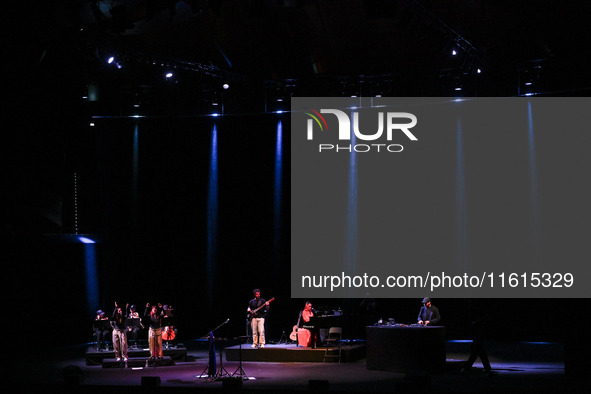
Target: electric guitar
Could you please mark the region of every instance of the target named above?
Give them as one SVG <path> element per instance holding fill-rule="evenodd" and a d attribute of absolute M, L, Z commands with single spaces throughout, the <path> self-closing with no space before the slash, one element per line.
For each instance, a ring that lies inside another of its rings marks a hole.
<path fill-rule="evenodd" d="M 260 310 L 267 305 L 266 304 L 265 302 L 264 304 L 260 306 L 254 310 L 249 311 L 249 313 L 247 316 L 247 317 L 250 321 L 254 316 Z M 268 302 L 270 303 L 275 300 L 275 298 L 274 297 L 267 301 Z"/>

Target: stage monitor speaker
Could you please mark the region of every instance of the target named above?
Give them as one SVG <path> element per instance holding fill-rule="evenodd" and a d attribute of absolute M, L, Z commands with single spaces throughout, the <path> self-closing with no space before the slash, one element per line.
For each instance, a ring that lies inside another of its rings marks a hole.
<path fill-rule="evenodd" d="M 329 390 L 329 381 L 327 380 L 309 380 L 309 389 L 310 391 L 321 392 L 325 392 Z"/>
<path fill-rule="evenodd" d="M 161 381 L 160 377 L 156 376 L 142 376 L 141 379 L 141 386 L 146 386 L 151 387 L 160 386 L 161 382 Z"/>
<path fill-rule="evenodd" d="M 222 381 L 222 385 L 223 389 L 241 389 L 243 381 L 242 377 L 226 377 L 221 379 Z"/>
<path fill-rule="evenodd" d="M 80 385 L 83 381 L 83 372 L 81 368 L 77 366 L 67 366 L 62 370 L 62 374 L 64 383 L 74 385 Z"/>

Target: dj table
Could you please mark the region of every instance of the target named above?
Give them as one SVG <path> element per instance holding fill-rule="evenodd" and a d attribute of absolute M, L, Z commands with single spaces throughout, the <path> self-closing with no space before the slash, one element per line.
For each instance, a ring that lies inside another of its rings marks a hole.
<path fill-rule="evenodd" d="M 441 326 L 396 325 L 396 326 L 366 326 L 367 352 L 366 364 L 367 369 L 376 370 L 401 371 L 432 371 L 441 370 L 445 365 L 446 360 L 445 345 L 445 327 Z"/>

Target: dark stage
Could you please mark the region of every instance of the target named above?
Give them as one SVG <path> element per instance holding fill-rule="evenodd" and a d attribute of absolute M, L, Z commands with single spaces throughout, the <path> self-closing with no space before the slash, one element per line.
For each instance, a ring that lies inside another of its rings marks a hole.
<path fill-rule="evenodd" d="M 236 380 L 214 381 L 197 377 L 208 367 L 207 334 L 223 338 L 223 367 L 232 374 L 243 356 L 243 369 L 251 379 L 240 381 L 244 391 L 301 392 L 309 389 L 334 392 L 579 392 L 586 376 L 589 354 L 587 299 L 566 298 L 559 288 L 545 298 L 519 298 L 508 292 L 489 299 L 476 292 L 464 298 L 442 297 L 435 292 L 379 298 L 371 294 L 338 298 L 292 297 L 292 218 L 294 168 L 290 98 L 327 97 L 368 100 L 391 97 L 450 99 L 462 107 L 464 98 L 575 99 L 584 104 L 591 93 L 589 23 L 590 1 L 381 0 L 58 1 L 12 4 L 7 40 L 12 72 L 7 79 L 2 147 L 2 195 L 7 201 L 0 205 L 0 252 L 9 298 L 4 301 L 7 350 L 2 353 L 9 390 L 21 392 L 141 392 L 160 381 L 159 391 L 219 391 L 237 384 Z M 558 119 L 551 130 L 532 126 L 524 106 L 519 134 L 503 126 L 488 134 L 470 126 L 419 134 L 420 141 L 403 153 L 388 153 L 387 182 L 397 188 L 392 201 L 376 193 L 358 194 L 359 200 L 385 208 L 392 216 L 364 216 L 342 211 L 343 231 L 327 231 L 317 239 L 344 243 L 333 256 L 349 257 L 372 246 L 369 231 L 349 238 L 344 229 L 369 229 L 387 217 L 394 217 L 376 240 L 389 249 L 377 260 L 395 271 L 419 261 L 464 268 L 476 264 L 528 264 L 532 271 L 541 260 L 560 270 L 572 263 L 588 269 L 591 214 L 589 125 L 567 128 Z M 382 319 L 416 324 L 422 298 L 429 296 L 440 311 L 445 329 L 445 360 L 443 368 L 428 373 L 416 367 L 404 372 L 367 369 L 367 356 L 389 354 L 389 346 L 368 353 L 366 329 Z M 93 322 L 99 308 L 110 318 L 115 306 L 135 305 L 141 317 L 148 303 L 171 306 L 180 346 L 165 350 L 165 359 L 146 365 L 147 345 L 132 351 L 126 369 L 116 362 L 112 352 L 92 352 Z M 307 299 L 331 320 L 323 329 L 337 326 L 343 329 L 342 363 L 324 362 L 324 349 L 309 350 L 278 342 L 296 324 Z M 269 346 L 255 350 L 232 339 L 248 336 L 247 305 L 257 287 L 265 299 L 275 298 L 264 321 Z M 484 338 L 494 374 L 483 373 L 478 360 L 474 369 L 461 372 L 461 361 L 468 358 L 470 343 L 453 341 L 472 339 L 471 324 L 477 320 L 486 327 Z M 373 181 L 359 160 L 359 171 L 333 172 L 331 166 L 316 166 L 329 187 L 337 177 Z M 334 199 L 307 189 L 310 203 L 336 207 Z M 580 274 L 573 284 L 581 289 L 589 276 Z M 309 275 L 326 275 L 319 266 Z M 354 272 L 365 270 L 361 260 Z"/>
<path fill-rule="evenodd" d="M 10 382 L 16 382 L 22 392 L 42 392 L 60 390 L 71 392 L 125 392 L 145 391 L 151 389 L 155 392 L 199 392 L 220 391 L 241 383 L 244 392 L 298 392 L 320 388 L 324 391 L 337 392 L 488 392 L 550 393 L 579 392 L 583 386 L 583 377 L 565 377 L 564 350 L 562 345 L 555 343 L 496 341 L 487 342 L 486 346 L 493 369 L 492 373 L 483 372 L 479 359 L 470 370 L 462 370 L 462 362 L 468 358 L 470 343 L 466 341 L 447 341 L 446 346 L 446 363 L 443 370 L 429 373 L 424 371 L 393 372 L 367 369 L 365 358 L 342 363 L 304 362 L 243 361 L 244 379 L 228 379 L 214 380 L 201 375 L 208 366 L 207 342 L 200 340 L 186 342 L 187 359 L 167 366 L 136 366 L 124 368 L 104 368 L 98 365 L 87 365 L 84 359 L 87 344 L 60 348 L 44 349 L 40 347 L 30 353 L 25 362 L 11 364 Z M 222 366 L 229 376 L 237 371 L 240 363 L 224 358 Z M 281 347 L 296 346 L 271 344 L 265 349 L 252 350 L 259 353 L 271 353 Z M 150 387 L 157 379 L 160 385 Z"/>

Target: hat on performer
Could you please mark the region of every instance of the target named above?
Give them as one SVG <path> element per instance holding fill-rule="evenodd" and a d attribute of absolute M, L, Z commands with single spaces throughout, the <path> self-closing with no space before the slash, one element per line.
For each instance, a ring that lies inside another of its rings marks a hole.
<path fill-rule="evenodd" d="M 425 304 L 431 301 L 429 297 L 426 297 L 422 300 L 422 304 Z"/>
<path fill-rule="evenodd" d="M 254 294 L 258 292 L 260 292 L 260 290 L 258 289 L 254 289 L 253 291 L 253 295 Z"/>

